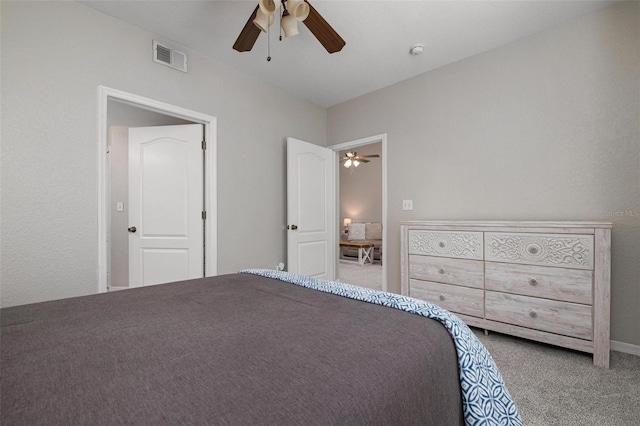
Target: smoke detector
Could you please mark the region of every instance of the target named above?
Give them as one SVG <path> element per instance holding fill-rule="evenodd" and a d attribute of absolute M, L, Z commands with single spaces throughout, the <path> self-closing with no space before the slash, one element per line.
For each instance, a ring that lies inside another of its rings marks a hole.
<path fill-rule="evenodd" d="M 412 56 L 416 56 L 421 55 L 424 51 L 424 45 L 422 44 L 416 44 L 410 48 L 409 52 Z"/>

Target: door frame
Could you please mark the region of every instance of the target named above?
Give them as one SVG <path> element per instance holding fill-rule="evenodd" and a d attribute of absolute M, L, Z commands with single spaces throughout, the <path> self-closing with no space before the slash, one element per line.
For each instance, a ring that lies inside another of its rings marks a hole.
<path fill-rule="evenodd" d="M 338 155 L 341 150 L 349 149 L 380 142 L 382 143 L 381 148 L 382 184 L 382 247 L 382 291 L 388 291 L 387 280 L 387 268 L 388 262 L 387 251 L 387 216 L 387 133 L 381 134 L 341 143 L 328 146 L 327 148 L 334 150 Z M 336 188 L 335 192 L 336 202 L 336 236 L 341 232 L 341 224 L 339 223 L 340 207 L 339 199 L 340 189 L 339 173 L 340 169 L 336 166 Z M 336 255 L 336 273 L 338 270 L 338 260 Z"/>
<path fill-rule="evenodd" d="M 97 129 L 98 153 L 97 157 L 98 227 L 98 293 L 107 292 L 110 250 L 108 237 L 110 230 L 110 175 L 107 130 L 108 104 L 110 100 L 121 102 L 137 108 L 143 109 L 204 125 L 204 133 L 207 146 L 205 152 L 205 182 L 204 203 L 207 216 L 205 239 L 206 243 L 204 252 L 206 276 L 212 276 L 217 274 L 217 184 L 216 173 L 217 133 L 217 118 L 212 116 L 104 86 L 98 85 L 98 108 Z"/>

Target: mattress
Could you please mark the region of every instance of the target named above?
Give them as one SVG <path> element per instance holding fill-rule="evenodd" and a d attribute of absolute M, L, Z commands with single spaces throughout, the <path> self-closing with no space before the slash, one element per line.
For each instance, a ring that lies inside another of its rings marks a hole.
<path fill-rule="evenodd" d="M 278 424 L 401 424 L 456 425 L 465 423 L 459 353 L 451 333 L 441 322 L 388 306 L 382 306 L 255 274 L 230 274 L 221 276 L 1 309 L 0 383 L 0 423 L 10 425 L 75 425 Z"/>

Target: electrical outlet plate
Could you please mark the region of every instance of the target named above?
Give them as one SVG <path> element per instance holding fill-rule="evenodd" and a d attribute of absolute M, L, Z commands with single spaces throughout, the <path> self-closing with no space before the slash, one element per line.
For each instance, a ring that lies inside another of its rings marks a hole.
<path fill-rule="evenodd" d="M 411 200 L 403 200 L 402 203 L 402 209 L 406 211 L 407 210 L 413 210 L 413 201 Z"/>

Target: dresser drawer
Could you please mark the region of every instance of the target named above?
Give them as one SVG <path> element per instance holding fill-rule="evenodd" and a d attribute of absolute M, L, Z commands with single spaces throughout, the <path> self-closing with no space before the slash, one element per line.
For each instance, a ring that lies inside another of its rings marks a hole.
<path fill-rule="evenodd" d="M 432 231 L 424 230 L 410 230 L 408 233 L 408 250 L 409 254 L 417 254 L 465 259 L 483 260 L 483 232 L 477 232 Z"/>
<path fill-rule="evenodd" d="M 411 279 L 409 287 L 409 296 L 424 300 L 442 307 L 453 312 L 479 317 L 483 317 L 484 313 L 484 290 L 451 285 Z"/>
<path fill-rule="evenodd" d="M 483 274 L 484 270 L 484 264 L 482 261 L 436 257 L 416 255 L 409 255 L 409 278 L 476 288 L 482 289 L 484 286 Z"/>
<path fill-rule="evenodd" d="M 577 303 L 592 305 L 592 295 L 593 271 L 585 270 L 501 263 L 487 262 L 485 266 L 485 289 L 490 290 L 504 292 Z"/>
<path fill-rule="evenodd" d="M 592 235 L 517 233 L 500 233 L 486 232 L 485 237 L 485 260 L 489 261 L 537 265 L 593 270 L 594 264 L 594 239 Z"/>
<path fill-rule="evenodd" d="M 490 291 L 485 292 L 485 314 L 487 319 L 572 337 L 589 340 L 593 339 L 592 326 L 592 311 L 591 306 L 550 300 Z"/>

